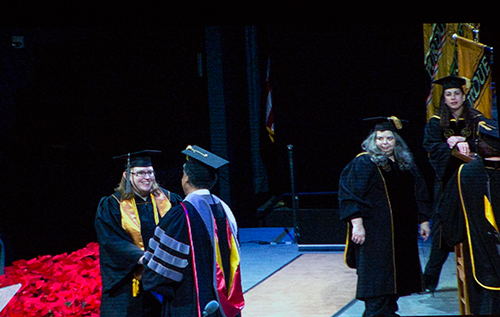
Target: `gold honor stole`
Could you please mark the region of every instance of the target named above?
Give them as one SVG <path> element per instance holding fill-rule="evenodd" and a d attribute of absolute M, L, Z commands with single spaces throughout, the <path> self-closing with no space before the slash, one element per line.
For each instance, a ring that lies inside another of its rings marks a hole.
<path fill-rule="evenodd" d="M 134 198 L 127 200 L 119 201 L 120 206 L 122 227 L 129 233 L 132 238 L 134 245 L 140 248 L 144 251 L 144 244 L 141 233 L 140 218 Z M 155 220 L 155 224 L 158 225 L 159 221 L 168 211 L 172 207 L 170 201 L 162 191 L 160 191 L 160 195 L 156 196 L 150 194 L 153 206 L 153 212 Z M 139 294 L 139 285 L 141 277 L 142 269 L 136 272 L 132 281 L 132 292 L 134 298 Z"/>

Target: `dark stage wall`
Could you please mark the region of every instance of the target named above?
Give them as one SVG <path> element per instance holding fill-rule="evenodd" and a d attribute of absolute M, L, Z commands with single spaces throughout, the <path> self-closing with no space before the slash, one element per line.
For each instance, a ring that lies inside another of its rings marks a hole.
<path fill-rule="evenodd" d="M 112 193 L 123 170 L 123 162 L 114 161 L 111 157 L 145 149 L 163 150 L 163 155 L 152 159 L 157 168 L 159 182 L 167 188 L 180 193 L 181 168 L 185 158 L 179 152 L 191 143 L 206 147 L 210 145 L 206 78 L 198 76 L 197 54 L 204 51 L 204 29 L 125 29 L 98 28 L 88 29 L 68 28 L 64 29 L 1 29 L 2 81 L 2 118 L 7 124 L 2 126 L 2 167 L 8 179 L 6 191 L 8 200 L 3 212 L 2 230 L 10 237 L 16 258 L 25 258 L 48 253 L 54 254 L 74 250 L 96 240 L 93 222 L 97 205 L 101 197 Z M 10 42 L 12 34 L 25 36 L 25 48 L 13 49 Z"/>
<path fill-rule="evenodd" d="M 123 166 L 112 160 L 113 156 L 148 148 L 164 151 L 154 162 L 160 182 L 167 188 L 180 193 L 181 168 L 184 158 L 179 152 L 188 144 L 196 144 L 209 149 L 211 144 L 205 49 L 205 29 L 201 27 L 133 28 L 0 29 L 1 82 L 0 127 L 1 144 L 0 165 L 6 182 L 0 227 L 3 241 L 7 243 L 10 260 L 72 251 L 96 240 L 93 225 L 94 215 L 100 197 L 111 194 L 119 179 Z M 276 144 L 270 144 L 265 133 L 261 135 L 262 159 L 268 168 L 269 192 L 257 193 L 253 190 L 249 144 L 248 90 L 244 27 L 221 27 L 223 90 L 225 98 L 230 169 L 231 204 L 241 228 L 257 226 L 256 209 L 273 195 L 290 192 L 287 145 L 294 144 L 297 191 L 303 192 L 337 191 L 339 171 L 360 151 L 360 144 L 371 127 L 362 124 L 361 118 L 384 115 L 396 115 L 409 121 L 402 135 L 413 151 L 419 165 L 430 180 L 432 175 L 421 144 L 425 119 L 425 101 L 430 83 L 424 70 L 422 24 L 401 25 L 348 25 L 324 27 L 257 27 L 259 69 L 263 97 L 267 56 L 271 56 L 276 128 Z M 495 46 L 495 31 L 488 25 L 481 25 L 482 43 Z M 24 35 L 26 47 L 15 50 L 11 45 L 12 35 Z M 202 77 L 199 73 L 198 53 L 202 58 Z"/>

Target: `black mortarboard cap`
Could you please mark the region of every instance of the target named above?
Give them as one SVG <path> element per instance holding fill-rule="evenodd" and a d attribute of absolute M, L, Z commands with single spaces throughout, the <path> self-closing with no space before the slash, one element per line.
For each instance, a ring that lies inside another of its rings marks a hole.
<path fill-rule="evenodd" d="M 393 116 L 389 117 L 375 117 L 362 119 L 365 121 L 372 121 L 375 125 L 373 131 L 384 131 L 389 130 L 393 132 L 397 132 L 397 130 L 399 130 L 403 128 L 402 122 L 407 122 L 406 120 L 402 120 L 396 117 L 396 116 Z"/>
<path fill-rule="evenodd" d="M 478 131 L 480 138 L 490 146 L 495 149 L 500 151 L 500 143 L 499 126 L 497 121 L 492 119 L 484 119 L 478 123 Z"/>
<path fill-rule="evenodd" d="M 451 76 L 444 77 L 437 80 L 433 81 L 434 84 L 438 84 L 442 86 L 443 87 L 443 91 L 447 89 L 454 88 L 463 88 L 463 86 L 467 84 L 467 80 L 464 78 L 458 77 L 453 75 L 449 75 Z"/>
<path fill-rule="evenodd" d="M 154 154 L 161 153 L 161 151 L 155 150 L 145 150 L 137 152 L 124 154 L 124 155 L 114 157 L 114 159 L 121 159 L 126 160 L 126 168 L 130 168 L 140 166 L 138 167 L 143 167 L 152 166 L 151 157 Z"/>
<path fill-rule="evenodd" d="M 129 153 L 119 156 L 114 157 L 113 159 L 121 159 L 126 160 L 125 168 L 127 172 L 126 187 L 126 192 L 129 193 L 131 192 L 130 179 L 130 168 L 137 167 L 145 167 L 152 166 L 151 155 L 161 153 L 161 151 L 155 150 L 145 150 L 136 152 L 132 153 Z"/>
<path fill-rule="evenodd" d="M 217 169 L 229 163 L 230 162 L 200 147 L 195 145 L 189 145 L 186 149 L 181 152 L 188 156 L 188 160 L 193 159 L 206 165 L 214 169 Z"/>

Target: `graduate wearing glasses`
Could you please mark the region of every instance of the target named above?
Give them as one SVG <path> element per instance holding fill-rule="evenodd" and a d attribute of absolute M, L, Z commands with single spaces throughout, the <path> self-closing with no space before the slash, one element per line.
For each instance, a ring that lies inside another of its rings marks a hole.
<path fill-rule="evenodd" d="M 126 161 L 120 184 L 112 195 L 102 198 L 99 204 L 95 220 L 95 226 L 98 239 L 100 254 L 100 265 L 102 282 L 101 317 L 115 316 L 120 317 L 132 316 L 137 317 L 161 316 L 161 304 L 151 293 L 143 290 L 142 285 L 142 262 L 144 254 L 144 247 L 153 235 L 156 226 L 165 214 L 182 200 L 180 196 L 160 187 L 156 181 L 155 175 L 150 156 L 161 151 L 148 150 L 115 157 Z"/>

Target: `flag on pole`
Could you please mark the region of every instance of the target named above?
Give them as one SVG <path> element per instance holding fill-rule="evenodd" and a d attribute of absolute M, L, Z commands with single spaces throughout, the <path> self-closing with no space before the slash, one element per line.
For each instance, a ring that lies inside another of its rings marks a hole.
<path fill-rule="evenodd" d="M 273 143 L 274 141 L 274 116 L 272 102 L 272 89 L 270 77 L 270 57 L 268 60 L 267 67 L 266 86 L 267 90 L 266 109 L 266 129 L 268 132 L 269 137 Z"/>
<path fill-rule="evenodd" d="M 437 79 L 445 77 L 451 74 L 456 74 L 457 68 L 457 54 L 456 43 L 452 36 L 456 34 L 472 40 L 474 27 L 466 23 L 427 23 L 423 25 L 424 47 L 424 62 L 425 68 L 430 77 L 431 82 Z M 429 95 L 426 100 L 427 117 L 428 121 L 438 111 L 441 94 L 441 90 L 435 90 L 433 85 L 431 84 Z"/>
<path fill-rule="evenodd" d="M 493 93 L 491 87 L 492 78 L 491 61 L 491 48 L 485 45 L 457 35 L 452 38 L 456 39 L 458 68 L 458 76 L 470 79 L 470 88 L 466 91 L 467 97 L 472 107 L 482 112 L 488 118 L 492 117 L 491 111 L 492 97 Z"/>

